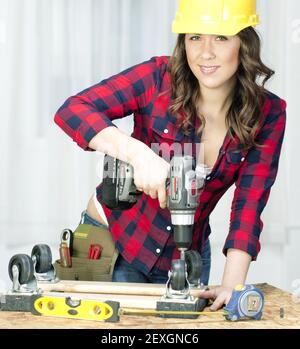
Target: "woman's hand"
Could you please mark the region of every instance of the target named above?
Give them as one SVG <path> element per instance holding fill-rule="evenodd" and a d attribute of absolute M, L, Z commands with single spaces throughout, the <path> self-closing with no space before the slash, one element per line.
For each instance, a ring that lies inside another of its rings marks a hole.
<path fill-rule="evenodd" d="M 166 181 L 169 175 L 170 168 L 170 164 L 158 155 L 147 146 L 140 146 L 137 150 L 135 155 L 130 162 L 133 167 L 134 171 L 134 182 L 138 190 L 142 191 L 148 195 L 150 195 L 152 199 L 158 198 L 159 202 L 161 208 L 165 208 L 167 204 L 166 185 Z"/>
<path fill-rule="evenodd" d="M 208 299 L 212 299 L 213 303 L 210 308 L 213 311 L 220 309 L 224 304 L 227 305 L 231 298 L 234 289 L 237 285 L 244 284 L 246 279 L 247 274 L 252 257 L 247 253 L 241 250 L 235 249 L 228 249 L 225 267 L 222 281 L 221 286 L 215 288 L 207 291 L 204 291 L 201 297 Z"/>
<path fill-rule="evenodd" d="M 216 311 L 222 308 L 225 303 L 226 306 L 229 302 L 231 298 L 233 290 L 233 288 L 221 286 L 210 290 L 205 291 L 201 294 L 201 298 L 209 299 L 213 300 L 213 304 L 210 306 L 210 310 L 215 311 Z"/>
<path fill-rule="evenodd" d="M 113 126 L 109 126 L 100 132 L 90 141 L 89 146 L 90 148 L 110 155 L 132 165 L 134 170 L 134 182 L 138 190 L 142 191 L 154 199 L 158 198 L 161 208 L 165 208 L 167 204 L 166 181 L 169 175 L 170 165 L 167 161 L 160 157 L 144 143 L 134 138 L 129 136 Z"/>

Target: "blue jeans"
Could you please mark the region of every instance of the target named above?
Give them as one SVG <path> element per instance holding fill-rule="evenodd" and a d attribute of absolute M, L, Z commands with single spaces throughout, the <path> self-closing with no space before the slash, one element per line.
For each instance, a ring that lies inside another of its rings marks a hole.
<path fill-rule="evenodd" d="M 140 271 L 134 268 L 119 254 L 113 272 L 112 281 L 117 282 L 123 282 L 146 283 L 154 283 L 163 284 L 167 282 L 168 278 L 168 273 L 163 271 L 159 272 L 151 272 L 146 275 Z M 201 283 L 208 286 L 211 264 L 211 251 L 209 239 L 207 239 L 201 254 L 203 264 L 201 278 L 200 276 Z M 88 215 L 86 211 L 82 213 L 81 224 L 89 224 L 100 227 L 108 228 Z"/>
<path fill-rule="evenodd" d="M 87 212 L 88 211 L 83 211 L 81 215 L 81 219 L 80 224 L 88 224 L 93 225 L 99 227 L 103 227 L 107 229 L 109 228 L 107 226 L 92 218 Z"/>

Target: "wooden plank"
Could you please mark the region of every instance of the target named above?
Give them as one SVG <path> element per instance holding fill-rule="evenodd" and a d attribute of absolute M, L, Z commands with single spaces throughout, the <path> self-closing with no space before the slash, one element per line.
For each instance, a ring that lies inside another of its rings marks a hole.
<path fill-rule="evenodd" d="M 234 323 L 227 321 L 222 317 L 202 315 L 197 319 L 167 319 L 151 316 L 136 316 L 122 315 L 119 323 L 105 323 L 90 321 L 43 317 L 35 316 L 29 313 L 5 312 L 0 312 L 0 328 L 48 329 L 62 329 L 66 328 L 73 329 L 118 329 L 125 328 L 148 329 L 225 329 L 250 329 L 254 328 L 261 329 L 267 328 L 282 329 L 287 329 L 291 328 L 300 329 L 300 303 L 295 301 L 290 293 L 288 293 L 267 284 L 256 285 L 261 288 L 265 295 L 265 305 L 262 320 L 258 321 L 243 321 Z M 284 308 L 284 318 L 280 318 L 280 308 Z"/>
<path fill-rule="evenodd" d="M 150 309 L 155 310 L 158 302 L 163 298 L 160 296 L 154 296 L 132 295 L 128 294 L 124 295 L 120 294 L 101 294 L 81 293 L 59 292 L 46 292 L 41 295 L 46 296 L 61 297 L 65 298 L 70 297 L 77 300 L 93 300 L 105 302 L 108 301 L 117 301 L 120 303 L 120 307 L 127 308 L 146 309 Z M 175 299 L 171 302 L 183 302 L 179 299 Z"/>
<path fill-rule="evenodd" d="M 106 294 L 140 295 L 148 296 L 148 295 L 160 297 L 164 295 L 166 291 L 166 287 L 164 284 L 134 283 L 111 282 L 75 281 L 62 280 L 57 283 L 38 283 L 38 287 L 42 289 L 45 292 L 67 292 L 86 293 L 90 293 L 97 294 L 95 293 Z M 203 290 L 199 289 L 191 289 L 191 295 L 197 298 L 201 297 Z"/>
<path fill-rule="evenodd" d="M 160 297 L 154 296 L 127 295 L 117 295 L 99 294 L 77 293 L 73 293 L 51 292 L 47 292 L 42 296 L 66 297 L 70 297 L 73 299 L 91 300 L 95 300 L 104 302 L 109 301 L 117 301 L 120 303 L 120 307 L 132 308 L 149 309 L 156 309 L 156 304 Z"/>

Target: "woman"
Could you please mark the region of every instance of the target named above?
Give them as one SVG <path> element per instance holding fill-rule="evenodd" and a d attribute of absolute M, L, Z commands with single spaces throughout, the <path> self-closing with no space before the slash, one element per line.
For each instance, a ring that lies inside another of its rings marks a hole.
<path fill-rule="evenodd" d="M 260 249 L 259 237 L 263 226 L 260 216 L 266 204 L 276 176 L 285 127 L 285 102 L 265 89 L 264 85 L 274 73 L 262 63 L 260 56 L 260 40 L 254 28 L 258 21 L 254 0 L 244 0 L 240 2 L 213 0 L 182 0 L 172 30 L 179 34 L 173 57 L 155 57 L 106 80 L 68 99 L 55 115 L 55 122 L 85 150 L 98 150 L 129 163 L 134 167 L 134 183 L 143 192 L 143 196 L 131 210 L 114 212 L 101 205 L 101 184 L 97 189 L 96 201 L 92 196 L 81 222 L 97 225 L 108 225 L 120 254 L 116 263 L 113 277 L 113 281 L 142 282 L 166 282 L 171 260 L 179 257 L 173 241 L 170 214 L 166 207 L 166 181 L 169 171 L 169 163 L 151 149 L 153 143 L 172 145 L 177 142 L 183 145 L 201 143 L 205 152 L 199 163 L 207 170 L 205 184 L 195 216 L 193 248 L 201 253 L 205 265 L 201 280 L 204 284 L 208 283 L 210 264 L 210 248 L 208 238 L 210 234 L 209 216 L 220 198 L 234 182 L 236 187 L 232 204 L 229 231 L 223 251 L 226 256 L 226 263 L 221 286 L 205 292 L 202 297 L 214 299 L 211 309 L 216 310 L 229 302 L 234 286 L 245 283 L 250 262 L 256 259 Z M 115 127 L 112 121 L 134 113 L 134 130 L 131 138 Z M 193 146 L 193 155 L 197 157 Z M 262 83 L 257 82 L 262 77 Z"/>

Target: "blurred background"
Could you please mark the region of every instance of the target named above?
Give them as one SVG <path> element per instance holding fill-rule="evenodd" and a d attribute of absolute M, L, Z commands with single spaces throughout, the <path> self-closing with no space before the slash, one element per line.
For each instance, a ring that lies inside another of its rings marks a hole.
<path fill-rule="evenodd" d="M 91 195 L 101 180 L 103 154 L 84 152 L 54 124 L 53 117 L 56 111 L 68 97 L 124 69 L 157 55 L 171 55 L 177 37 L 171 33 L 171 24 L 177 8 L 177 0 L 0 0 L 0 208 L 0 288 L 10 287 L 7 270 L 9 258 L 16 253 L 31 253 L 32 246 L 38 243 L 45 243 L 51 246 L 54 259 L 58 257 L 58 248 L 61 230 L 67 228 L 75 229 Z M 300 287 L 300 186 L 299 181 L 300 169 L 299 160 L 300 140 L 299 95 L 300 73 L 300 2 L 296 0 L 257 0 L 262 23 L 257 27 L 263 42 L 263 61 L 277 72 L 267 87 L 273 92 L 288 101 L 287 126 L 278 175 L 262 218 L 264 227 L 261 238 L 262 249 L 257 261 L 252 263 L 247 282 L 266 282 L 292 292 Z M 229 227 L 230 207 L 234 188 L 232 187 L 221 200 L 211 216 L 212 267 L 211 284 L 220 284 L 225 261 L 222 250 Z M 115 122 L 117 126 L 130 134 L 132 127 L 132 116 Z"/>

